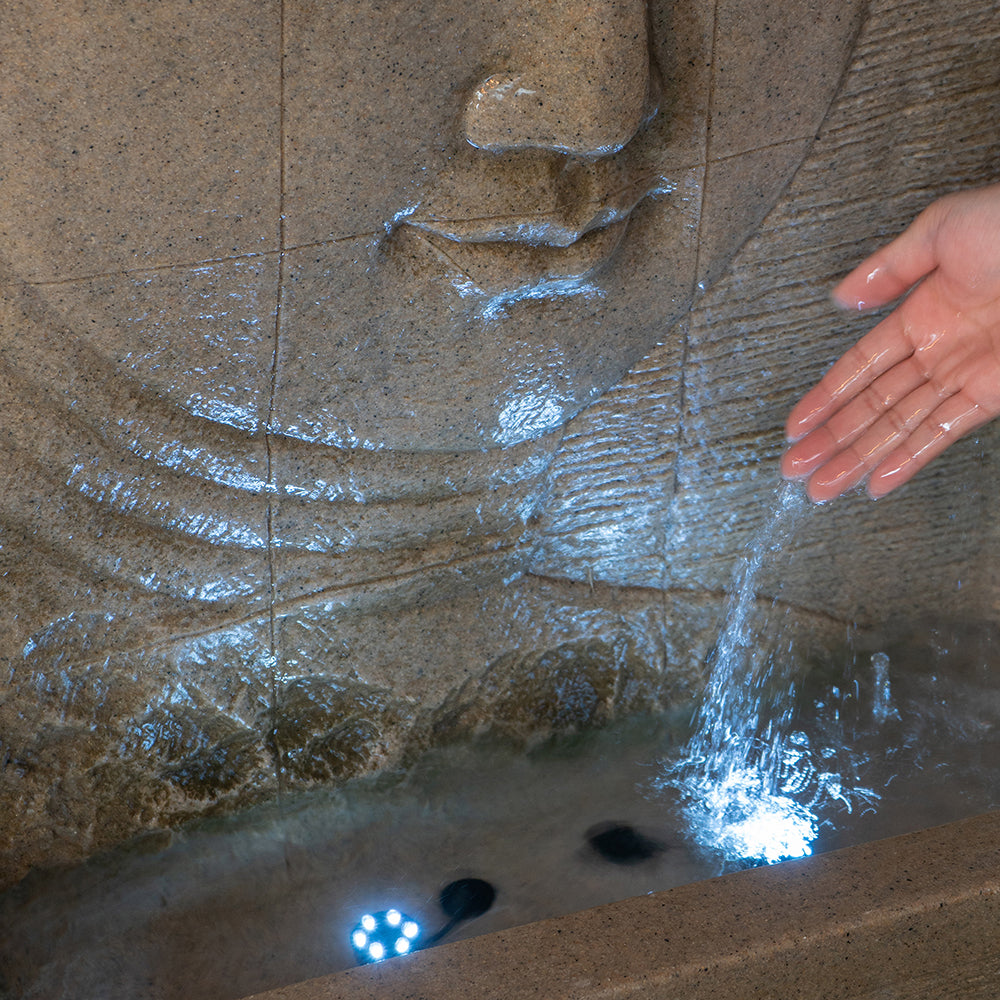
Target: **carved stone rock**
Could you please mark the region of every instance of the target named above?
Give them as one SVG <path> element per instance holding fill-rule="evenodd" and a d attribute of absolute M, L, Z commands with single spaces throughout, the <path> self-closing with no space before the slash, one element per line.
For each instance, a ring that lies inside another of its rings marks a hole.
<path fill-rule="evenodd" d="M 493 712 L 516 738 L 693 697 L 741 546 L 768 511 L 784 414 L 796 396 L 860 330 L 857 318 L 835 316 L 824 299 L 831 280 L 940 191 L 987 179 L 996 161 L 996 19 L 987 0 L 874 2 L 859 40 L 863 3 L 761 0 L 433 2 L 410 5 L 241 0 L 144 6 L 50 1 L 13 4 L 0 47 L 6 82 L 1 122 L 0 262 L 0 608 L 0 883 L 36 867 L 76 860 L 136 833 L 400 762 L 435 738 L 472 732 Z M 804 630 L 832 644 L 854 620 L 995 606 L 989 559 L 997 531 L 980 521 L 975 486 L 993 475 L 989 452 L 969 443 L 895 500 L 872 509 L 853 499 L 811 521 L 762 590 L 792 604 Z M 537 712 L 505 690 L 529 668 L 561 670 L 586 695 L 566 717 L 539 679 Z M 941 596 L 962 575 L 964 604 Z"/>

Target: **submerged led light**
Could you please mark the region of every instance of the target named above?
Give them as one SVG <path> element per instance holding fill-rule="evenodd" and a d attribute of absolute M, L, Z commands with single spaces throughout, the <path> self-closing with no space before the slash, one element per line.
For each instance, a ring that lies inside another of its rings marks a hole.
<path fill-rule="evenodd" d="M 396 955 L 402 956 L 417 948 L 420 935 L 419 923 L 395 908 L 364 915 L 351 934 L 351 942 L 358 964 L 371 964 Z"/>

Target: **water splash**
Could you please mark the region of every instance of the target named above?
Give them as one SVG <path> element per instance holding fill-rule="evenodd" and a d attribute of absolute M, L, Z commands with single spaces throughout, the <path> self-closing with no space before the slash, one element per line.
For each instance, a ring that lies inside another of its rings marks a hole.
<path fill-rule="evenodd" d="M 656 786 L 676 789 L 691 836 L 699 845 L 729 863 L 770 863 L 811 854 L 823 812 L 833 806 L 849 809 L 877 798 L 872 790 L 859 787 L 846 772 L 851 766 L 850 756 L 841 748 L 813 746 L 809 736 L 793 723 L 795 647 L 782 623 L 784 612 L 773 602 L 758 601 L 756 585 L 765 558 L 786 546 L 809 504 L 800 487 L 787 483 L 779 489 L 771 513 L 749 545 L 735 575 L 724 627 L 710 658 L 708 683 L 694 721 L 694 733 L 676 761 L 668 764 Z"/>
<path fill-rule="evenodd" d="M 884 723 L 891 719 L 899 719 L 899 713 L 892 704 L 889 672 L 890 662 L 889 656 L 883 652 L 876 652 L 871 657 L 874 679 L 874 688 L 872 714 L 875 720 L 880 723 Z"/>

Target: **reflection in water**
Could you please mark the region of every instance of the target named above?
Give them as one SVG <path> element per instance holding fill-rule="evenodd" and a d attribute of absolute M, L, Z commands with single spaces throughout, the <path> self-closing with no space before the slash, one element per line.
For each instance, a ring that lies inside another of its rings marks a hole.
<path fill-rule="evenodd" d="M 695 720 L 694 736 L 658 782 L 660 788 L 673 787 L 680 793 L 691 838 L 729 863 L 763 862 L 770 863 L 811 854 L 822 816 L 835 808 L 848 811 L 879 799 L 875 792 L 856 783 L 857 761 L 841 747 L 814 744 L 805 732 L 795 727 L 795 679 L 789 675 L 798 657 L 781 626 L 781 614 L 775 605 L 758 605 L 755 587 L 763 560 L 786 546 L 808 503 L 801 488 L 788 483 L 780 489 L 771 514 L 751 542 L 736 575 L 724 628 L 711 656 L 709 680 Z"/>

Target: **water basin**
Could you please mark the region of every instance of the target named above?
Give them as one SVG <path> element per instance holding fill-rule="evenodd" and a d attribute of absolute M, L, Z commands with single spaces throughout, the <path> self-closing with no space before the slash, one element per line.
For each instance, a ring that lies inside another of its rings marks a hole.
<path fill-rule="evenodd" d="M 440 904 L 441 888 L 459 879 L 485 879 L 497 892 L 486 912 L 455 927 L 443 940 L 458 941 L 696 882 L 761 862 L 761 857 L 740 857 L 713 849 L 712 830 L 695 829 L 682 792 L 663 777 L 689 744 L 691 709 L 669 715 L 622 718 L 601 730 L 559 736 L 527 749 L 488 740 L 434 749 L 413 761 L 407 770 L 356 780 L 338 789 L 297 794 L 237 816 L 152 835 L 73 870 L 31 876 L 0 901 L 0 980 L 5 998 L 237 998 L 350 968 L 357 963 L 349 934 L 364 914 L 396 908 L 419 923 L 425 939 L 448 923 Z M 786 721 L 808 742 L 808 766 L 841 774 L 845 794 L 811 802 L 817 834 L 804 853 L 830 851 L 972 816 L 1000 805 L 1000 702 L 989 657 L 995 646 L 991 630 L 964 626 L 925 630 L 919 637 L 857 636 L 849 648 L 799 669 L 793 713 Z"/>

